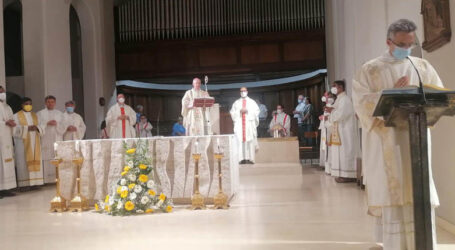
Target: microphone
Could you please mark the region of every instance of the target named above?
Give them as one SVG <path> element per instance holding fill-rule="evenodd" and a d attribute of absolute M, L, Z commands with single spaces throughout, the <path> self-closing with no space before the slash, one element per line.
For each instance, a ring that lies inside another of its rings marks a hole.
<path fill-rule="evenodd" d="M 162 110 L 159 110 L 157 117 L 157 136 L 159 136 L 159 123 L 160 111 Z"/>
<path fill-rule="evenodd" d="M 204 79 L 205 86 L 205 90 L 207 93 L 207 86 L 208 80 L 208 76 L 206 75 Z"/>
<path fill-rule="evenodd" d="M 423 104 L 427 104 L 427 102 L 426 95 L 424 90 L 423 85 L 421 78 L 421 77 L 418 70 L 412 61 L 409 56 L 405 57 L 408 59 L 415 70 L 417 74 L 419 81 L 419 88 L 421 95 L 422 93 L 423 100 Z"/>

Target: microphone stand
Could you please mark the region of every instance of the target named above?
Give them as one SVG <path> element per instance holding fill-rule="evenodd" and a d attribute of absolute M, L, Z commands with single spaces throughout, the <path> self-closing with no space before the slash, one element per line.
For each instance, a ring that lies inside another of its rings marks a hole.
<path fill-rule="evenodd" d="M 422 95 L 423 99 L 423 104 L 427 104 L 427 102 L 426 95 L 424 90 L 423 85 L 421 78 L 421 77 L 418 70 L 412 61 L 409 56 L 405 58 L 407 58 L 408 59 L 415 70 L 417 74 L 419 81 L 419 90 Z"/>
<path fill-rule="evenodd" d="M 159 136 L 159 124 L 160 110 L 159 111 L 157 117 L 157 136 Z"/>

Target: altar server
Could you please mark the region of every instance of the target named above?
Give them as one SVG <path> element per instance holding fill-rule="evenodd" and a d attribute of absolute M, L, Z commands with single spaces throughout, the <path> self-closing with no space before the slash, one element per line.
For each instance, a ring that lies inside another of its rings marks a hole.
<path fill-rule="evenodd" d="M 15 167 L 13 149 L 14 151 L 12 137 L 13 129 L 16 125 L 13 118 L 13 113 L 10 107 L 6 102 L 6 93 L 4 88 L 0 85 L 0 161 L 0 197 L 7 196 L 14 196 L 14 192 L 9 191 L 17 186 L 16 181 Z"/>
<path fill-rule="evenodd" d="M 77 104 L 73 101 L 67 101 L 65 104 L 65 111 L 63 114 L 63 119 L 65 127 L 66 128 L 63 136 L 63 140 L 67 141 L 68 140 L 82 140 L 84 137 L 86 129 L 86 126 L 81 116 L 78 114 L 74 112 L 76 105 Z"/>
<path fill-rule="evenodd" d="M 191 136 L 195 136 L 208 135 L 212 134 L 211 132 L 211 128 L 208 117 L 208 110 L 206 107 L 206 113 L 202 107 L 193 107 L 193 103 L 195 98 L 209 97 L 209 94 L 205 91 L 201 90 L 201 80 L 198 78 L 194 78 L 192 83 L 193 89 L 186 91 L 182 100 L 182 109 L 181 114 L 183 118 L 183 125 L 186 131 L 186 135 Z M 208 130 L 206 132 L 204 127 Z"/>
<path fill-rule="evenodd" d="M 42 156 L 44 172 L 44 183 L 55 183 L 56 174 L 55 173 L 55 166 L 51 164 L 51 160 L 54 159 L 54 143 L 57 141 L 62 141 L 64 133 L 66 129 L 65 125 L 63 121 L 63 115 L 61 111 L 55 109 L 56 102 L 56 98 L 50 94 L 49 96 L 45 97 L 45 108 L 37 113 L 38 118 L 40 126 L 44 129 L 41 135 L 41 142 Z"/>
<path fill-rule="evenodd" d="M 32 110 L 32 99 L 25 97 L 22 100 L 22 109 L 13 116 L 14 121 L 16 125 L 13 130 L 15 149 L 15 159 L 17 171 L 17 183 L 18 187 L 25 187 L 43 185 L 44 183 L 43 169 L 41 157 L 41 153 L 40 134 L 44 132 L 44 128 L 39 124 L 38 117 Z"/>
<path fill-rule="evenodd" d="M 117 103 L 110 108 L 107 114 L 106 121 L 106 125 L 109 137 L 112 138 L 132 138 L 136 137 L 136 134 L 134 126 L 136 123 L 136 113 L 129 105 L 125 104 L 125 98 L 124 94 L 120 93 L 117 96 Z"/>
<path fill-rule="evenodd" d="M 152 137 L 152 131 L 151 133 L 153 126 L 148 121 L 146 116 L 142 114 L 141 116 L 140 114 L 140 120 L 136 125 L 136 134 L 138 138 L 143 138 Z"/>
<path fill-rule="evenodd" d="M 238 148 L 240 163 L 243 164 L 254 164 L 255 158 L 255 152 L 258 148 L 257 137 L 257 127 L 259 124 L 259 113 L 260 111 L 258 106 L 254 100 L 248 97 L 248 92 L 246 87 L 241 87 L 240 92 L 241 98 L 235 101 L 230 111 L 231 116 L 234 123 L 234 132 L 236 136 L 238 143 Z"/>
<path fill-rule="evenodd" d="M 283 111 L 283 109 L 282 105 L 277 105 L 277 109 L 273 112 L 272 119 L 269 125 L 269 131 L 272 137 L 274 132 L 272 129 L 274 127 L 278 124 L 282 126 L 282 128 L 279 132 L 279 137 L 289 137 L 290 135 L 291 117 Z"/>
<path fill-rule="evenodd" d="M 362 156 L 367 192 L 368 213 L 376 217 L 378 226 L 376 231 L 377 241 L 382 241 L 385 249 L 415 249 L 414 232 L 412 176 L 409 134 L 408 129 L 386 127 L 383 119 L 379 117 L 373 117 L 373 112 L 383 89 L 419 86 L 419 75 L 423 83 L 430 83 L 439 87 L 443 86 L 438 74 L 429 62 L 423 59 L 410 56 L 411 50 L 415 43 L 415 34 L 416 26 L 411 20 L 401 19 L 391 24 L 388 29 L 386 41 L 388 48 L 383 55 L 364 64 L 356 75 L 353 84 L 353 96 L 354 106 L 360 120 L 362 128 L 363 144 Z M 430 195 L 432 208 L 433 244 L 436 244 L 436 234 L 434 224 L 434 208 L 439 202 L 432 176 L 431 167 L 431 161 L 429 161 L 429 169 Z M 428 154 L 431 158 L 431 143 L 430 134 L 428 134 Z"/>

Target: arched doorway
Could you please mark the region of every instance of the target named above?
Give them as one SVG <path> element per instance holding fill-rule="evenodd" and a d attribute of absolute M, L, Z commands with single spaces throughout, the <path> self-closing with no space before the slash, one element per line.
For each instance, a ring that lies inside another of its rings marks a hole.
<path fill-rule="evenodd" d="M 82 44 L 81 27 L 79 18 L 77 13 L 73 6 L 70 6 L 70 32 L 71 54 L 71 61 L 72 83 L 72 88 L 73 100 L 77 103 L 75 112 L 79 113 L 85 119 L 84 104 L 83 72 L 82 49 Z"/>

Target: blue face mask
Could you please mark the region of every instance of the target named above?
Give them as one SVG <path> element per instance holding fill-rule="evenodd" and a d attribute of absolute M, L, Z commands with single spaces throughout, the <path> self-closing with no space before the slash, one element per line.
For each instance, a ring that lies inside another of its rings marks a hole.
<path fill-rule="evenodd" d="M 299 99 L 298 98 L 298 103 L 302 103 L 304 101 Z"/>
<path fill-rule="evenodd" d="M 407 49 L 396 46 L 392 53 L 393 57 L 399 60 L 402 60 L 409 56 L 410 56 L 411 52 L 411 48 L 407 48 Z"/>
<path fill-rule="evenodd" d="M 66 107 L 66 111 L 69 113 L 73 113 L 74 111 L 74 107 Z"/>

